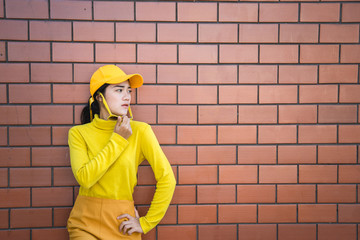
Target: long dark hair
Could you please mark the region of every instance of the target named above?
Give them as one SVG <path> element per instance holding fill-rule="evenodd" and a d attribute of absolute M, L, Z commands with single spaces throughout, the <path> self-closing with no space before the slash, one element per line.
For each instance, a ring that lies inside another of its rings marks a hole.
<path fill-rule="evenodd" d="M 94 118 L 94 115 L 97 114 L 99 115 L 100 113 L 100 107 L 96 97 L 99 93 L 102 93 L 104 96 L 106 88 L 109 84 L 103 84 L 94 94 L 94 101 L 91 105 L 92 114 L 92 118 Z M 87 105 L 84 107 L 81 113 L 81 116 L 80 121 L 81 119 L 81 124 L 85 124 L 91 122 L 90 113 L 90 108 L 89 101 L 88 101 Z M 89 99 L 90 100 L 91 96 Z"/>

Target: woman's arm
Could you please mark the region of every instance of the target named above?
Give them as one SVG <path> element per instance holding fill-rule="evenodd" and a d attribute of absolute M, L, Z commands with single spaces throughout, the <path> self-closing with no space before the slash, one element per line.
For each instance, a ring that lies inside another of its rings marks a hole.
<path fill-rule="evenodd" d="M 84 139 L 81 135 L 76 129 L 72 128 L 69 132 L 68 142 L 70 150 L 70 157 L 72 170 L 75 177 L 77 181 L 82 187 L 89 188 L 93 186 L 106 172 L 108 169 L 116 160 L 128 145 L 128 141 L 115 132 L 112 134 L 108 142 L 102 150 L 93 158 L 89 160 L 87 146 Z"/>
<path fill-rule="evenodd" d="M 147 212 L 146 216 L 140 218 L 139 220 L 144 233 L 146 233 L 156 226 L 161 220 L 164 216 L 171 201 L 175 188 L 176 182 L 171 166 L 161 148 L 154 133 L 148 124 L 144 131 L 141 144 L 142 151 L 145 157 L 150 164 L 152 168 L 157 182 L 156 186 L 156 190 L 148 212 Z"/>

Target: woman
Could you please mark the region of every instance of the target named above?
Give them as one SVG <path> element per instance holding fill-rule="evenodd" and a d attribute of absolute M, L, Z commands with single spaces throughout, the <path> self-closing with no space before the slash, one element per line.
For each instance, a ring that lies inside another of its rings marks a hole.
<path fill-rule="evenodd" d="M 70 151 L 71 166 L 75 177 L 80 186 L 79 193 L 68 220 L 68 228 L 70 239 L 141 239 L 141 233 L 146 233 L 156 226 L 163 217 L 170 203 L 175 187 L 176 182 L 171 167 L 158 142 L 150 126 L 144 122 L 133 121 L 130 107 L 131 95 L 131 89 L 140 87 L 143 83 L 142 75 L 136 74 L 128 75 L 115 65 L 106 65 L 98 69 L 93 75 L 90 82 L 90 90 L 91 96 L 88 106 L 83 109 L 81 119 L 83 125 L 79 125 L 70 129 L 68 139 Z M 157 182 L 154 196 L 146 216 L 139 217 L 134 205 L 132 194 L 137 182 L 137 171 L 140 164 L 145 159 L 149 162 L 152 168 Z"/>

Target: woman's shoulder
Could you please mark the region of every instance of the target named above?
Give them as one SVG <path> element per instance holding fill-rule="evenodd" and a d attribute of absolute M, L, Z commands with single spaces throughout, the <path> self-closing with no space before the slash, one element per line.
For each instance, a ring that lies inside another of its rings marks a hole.
<path fill-rule="evenodd" d="M 132 129 L 137 129 L 135 130 L 143 131 L 147 128 L 151 126 L 147 123 L 139 121 L 133 120 L 131 120 L 131 125 Z"/>

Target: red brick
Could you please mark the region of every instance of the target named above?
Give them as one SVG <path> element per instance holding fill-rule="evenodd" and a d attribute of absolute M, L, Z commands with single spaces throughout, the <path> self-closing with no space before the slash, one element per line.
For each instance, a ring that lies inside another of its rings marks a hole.
<path fill-rule="evenodd" d="M 32 124 L 72 124 L 73 122 L 73 108 L 72 106 L 62 105 L 56 105 L 54 106 L 33 106 L 32 109 Z"/>
<path fill-rule="evenodd" d="M 316 199 L 316 190 L 315 185 L 291 185 L 287 184 L 285 185 L 278 185 L 277 188 L 277 203 L 314 203 Z"/>
<path fill-rule="evenodd" d="M 10 145 L 15 146 L 26 146 L 31 145 L 29 146 L 42 145 L 49 145 L 50 143 L 50 128 L 48 127 L 10 127 L 9 132 L 10 136 L 9 139 Z"/>
<path fill-rule="evenodd" d="M 259 103 L 297 103 L 297 94 L 298 90 L 297 86 L 286 86 L 277 85 L 267 86 L 261 85 L 259 88 Z"/>
<path fill-rule="evenodd" d="M 87 63 L 83 64 L 75 63 L 74 66 L 74 82 L 79 83 L 89 83 L 92 75 L 98 68 L 104 65 L 105 64 L 99 64 Z"/>
<path fill-rule="evenodd" d="M 70 166 L 70 160 L 69 151 L 68 147 L 35 147 L 37 148 L 32 148 L 32 166 Z"/>
<path fill-rule="evenodd" d="M 71 41 L 72 39 L 72 32 L 71 24 L 70 22 L 50 21 L 30 21 L 30 40 L 51 41 Z"/>
<path fill-rule="evenodd" d="M 320 105 L 319 108 L 319 123 L 356 123 L 357 121 L 357 106 L 355 105 L 345 105 L 341 106 L 337 105 Z"/>
<path fill-rule="evenodd" d="M 298 145 L 292 146 L 280 145 L 282 146 L 278 146 L 278 163 L 281 164 L 301 164 L 312 163 L 316 163 L 316 146 L 308 145 L 310 146 L 302 145 Z"/>
<path fill-rule="evenodd" d="M 124 65 L 118 65 L 119 67 L 127 73 L 129 74 L 138 73 L 142 75 L 144 79 L 145 83 L 155 83 L 156 81 L 156 67 L 155 65 L 145 64 L 147 65 L 141 64 L 128 64 Z M 90 78 L 91 77 L 87 78 L 90 79 Z"/>
<path fill-rule="evenodd" d="M 0 202 L 0 206 L 3 208 L 25 207 L 30 207 L 30 189 L 28 188 L 11 188 L 9 189 L 0 189 L 0 197 L 1 195 Z"/>
<path fill-rule="evenodd" d="M 179 184 L 212 184 L 217 183 L 217 167 L 215 166 L 179 166 Z"/>
<path fill-rule="evenodd" d="M 175 144 L 176 140 L 176 130 L 175 126 L 152 126 L 152 128 L 155 133 L 160 144 Z"/>
<path fill-rule="evenodd" d="M 123 22 L 119 23 L 116 23 L 116 41 L 119 42 L 155 42 L 156 36 L 156 27 L 155 23 L 147 23 L 127 22 Z"/>
<path fill-rule="evenodd" d="M 6 210 L 0 210 L 0 229 L 5 228 L 9 228 L 9 221 L 8 223 L 9 216 L 9 212 L 6 208 Z"/>
<path fill-rule="evenodd" d="M 300 125 L 298 131 L 298 142 L 301 143 L 336 143 L 337 141 L 337 129 L 335 125 Z"/>
<path fill-rule="evenodd" d="M 75 21 L 74 23 L 73 21 L 73 40 L 76 41 L 114 41 L 114 23 L 106 22 L 79 22 Z"/>
<path fill-rule="evenodd" d="M 320 65 L 319 72 L 319 83 L 357 83 L 358 75 L 358 66 L 356 65 Z"/>
<path fill-rule="evenodd" d="M 296 209 L 296 205 L 259 205 L 258 209 L 258 213 L 259 223 L 292 223 L 296 222 L 297 213 L 296 215 L 297 210 Z"/>
<path fill-rule="evenodd" d="M 201 84 L 236 84 L 237 82 L 237 67 L 234 65 L 200 65 L 198 68 L 199 74 L 198 78 L 198 82 Z"/>
<path fill-rule="evenodd" d="M 297 181 L 297 166 L 288 166 L 282 165 L 284 166 L 260 166 L 259 171 L 259 182 L 262 183 L 296 183 Z"/>
<path fill-rule="evenodd" d="M 196 150 L 195 146 L 163 146 L 162 149 L 167 157 L 170 163 L 173 164 L 180 165 L 195 164 L 196 162 Z"/>
<path fill-rule="evenodd" d="M 199 24 L 199 42 L 223 43 L 233 43 L 237 42 L 238 36 L 238 25 L 236 24 L 220 24 L 216 23 L 218 24 Z"/>
<path fill-rule="evenodd" d="M 194 186 L 177 186 L 175 190 L 174 195 L 172 201 L 173 204 L 196 203 L 196 187 Z"/>
<path fill-rule="evenodd" d="M 140 63 L 176 63 L 177 61 L 177 47 L 176 45 L 164 44 L 139 44 L 137 47 L 137 61 Z"/>
<path fill-rule="evenodd" d="M 179 206 L 178 207 L 178 221 L 180 224 L 185 223 L 216 223 L 217 221 L 217 209 L 216 205 L 181 205 Z"/>
<path fill-rule="evenodd" d="M 300 165 L 299 168 L 299 183 L 336 183 L 337 181 L 337 166 L 335 165 Z"/>
<path fill-rule="evenodd" d="M 273 185 L 267 185 L 261 184 L 263 185 L 237 185 L 237 203 L 274 203 L 275 201 L 275 186 Z"/>
<path fill-rule="evenodd" d="M 302 85 L 299 89 L 299 103 L 337 103 L 338 95 L 338 86 L 336 85 L 312 85 L 306 86 Z"/>
<path fill-rule="evenodd" d="M 360 220 L 360 208 L 359 204 L 339 204 L 338 210 L 339 214 L 339 222 L 347 222 L 358 223 Z"/>
<path fill-rule="evenodd" d="M 138 185 L 154 185 L 156 184 L 156 180 L 154 176 L 154 174 L 151 167 L 149 166 L 139 166 L 138 171 Z"/>
<path fill-rule="evenodd" d="M 256 84 L 260 83 L 264 84 L 271 83 L 277 83 L 277 68 L 274 64 L 274 66 L 270 65 L 263 66 L 257 65 L 240 65 L 239 68 L 239 82 L 242 83 L 248 83 L 252 84 L 252 83 Z"/>
<path fill-rule="evenodd" d="M 16 106 L 18 105 L 13 106 L 7 105 L 9 106 L 0 106 L 0 114 L 2 117 L 0 120 L 0 124 L 3 125 L 20 125 L 29 124 L 30 122 L 30 113 L 29 106 Z"/>
<path fill-rule="evenodd" d="M 48 43 L 32 42 L 8 42 L 8 60 L 11 61 L 49 61 L 50 59 L 50 44 Z"/>
<path fill-rule="evenodd" d="M 60 240 L 65 239 L 69 237 L 69 234 L 66 228 L 59 228 L 57 229 L 51 228 L 47 229 L 33 229 L 32 232 L 32 239 L 41 240 L 49 239 L 56 240 Z"/>
<path fill-rule="evenodd" d="M 30 209 L 13 209 L 10 214 L 10 227 L 12 228 L 39 227 L 50 227 L 52 224 L 52 212 L 51 208 L 34 208 Z"/>
<path fill-rule="evenodd" d="M 278 239 L 281 240 L 291 239 L 294 240 L 316 240 L 317 233 L 316 230 L 316 225 L 314 224 L 279 224 L 278 227 Z"/>
<path fill-rule="evenodd" d="M 240 24 L 239 27 L 239 42 L 242 43 L 277 43 L 278 41 L 278 25 L 276 24 Z"/>
<path fill-rule="evenodd" d="M 340 62 L 343 63 L 353 63 L 357 64 L 360 60 L 360 46 L 359 44 L 357 45 L 341 45 L 341 57 Z"/>
<path fill-rule="evenodd" d="M 36 186 L 50 186 L 51 182 L 51 169 L 49 168 L 14 168 L 10 169 L 10 186 L 13 187 L 17 187 Z"/>
<path fill-rule="evenodd" d="M 151 124 L 155 124 L 156 122 L 156 106 L 154 105 L 133 105 L 135 106 L 131 106 L 132 113 L 134 117 L 134 120 L 138 121 L 142 121 Z"/>
<path fill-rule="evenodd" d="M 163 86 L 159 85 L 153 86 L 147 86 L 145 85 L 140 88 L 138 92 L 138 100 L 137 98 L 138 103 L 144 103 L 149 104 L 147 103 L 163 104 L 172 103 L 172 104 L 176 103 L 177 94 L 176 93 L 176 86 Z"/>
<path fill-rule="evenodd" d="M 329 43 L 358 43 L 359 39 L 359 25 L 351 24 L 342 25 L 336 24 L 321 24 L 320 27 L 320 42 Z"/>
<path fill-rule="evenodd" d="M 260 3 L 259 16 L 259 21 L 262 22 L 297 22 L 298 20 L 298 4 L 292 3 Z"/>
<path fill-rule="evenodd" d="M 157 35 L 158 39 L 158 42 L 196 42 L 197 40 L 197 25 L 193 23 L 160 23 L 157 25 L 158 29 Z M 140 34 L 143 35 L 143 33 Z"/>
<path fill-rule="evenodd" d="M 190 240 L 196 240 L 197 238 L 197 227 L 194 225 L 181 225 L 177 226 L 160 226 L 157 228 L 158 230 L 157 232 L 158 240 L 166 240 L 170 238 L 173 240 L 181 240 L 185 239 Z"/>
<path fill-rule="evenodd" d="M 58 188 L 34 188 L 32 191 L 32 205 L 33 207 L 54 206 L 72 206 L 73 202 L 73 189 L 70 187 L 65 188 L 60 187 Z"/>
<path fill-rule="evenodd" d="M 215 240 L 230 239 L 236 239 L 237 237 L 237 229 L 236 225 L 200 225 L 198 230 L 199 240 L 211 239 Z"/>
<path fill-rule="evenodd" d="M 210 124 L 229 123 L 237 124 L 237 106 L 231 105 L 221 106 L 217 105 L 219 106 L 199 106 L 199 123 L 202 124 Z"/>
<path fill-rule="evenodd" d="M 277 228 L 275 224 L 239 224 L 238 227 L 238 231 L 239 229 L 238 235 L 242 237 L 238 239 L 245 240 L 256 240 L 260 239 L 273 240 L 277 240 Z"/>
<path fill-rule="evenodd" d="M 299 204 L 298 207 L 298 221 L 301 222 L 316 223 L 325 222 L 329 223 L 332 222 L 336 222 L 336 217 L 337 213 L 336 209 L 336 205 L 328 204 Z"/>
<path fill-rule="evenodd" d="M 4 168 L 0 168 L 0 187 L 8 187 L 8 169 Z"/>
<path fill-rule="evenodd" d="M 72 19 L 91 20 L 92 18 L 92 4 L 93 3 L 79 0 L 74 0 L 56 1 L 52 0 L 50 6 L 50 14 L 51 12 L 50 18 L 55 19 Z"/>
<path fill-rule="evenodd" d="M 300 63 L 338 63 L 339 59 L 339 46 L 337 45 L 328 45 L 322 44 L 324 45 L 300 45 Z"/>
<path fill-rule="evenodd" d="M 252 3 L 219 3 L 219 21 L 222 22 L 257 22 L 258 18 L 258 4 Z"/>
<path fill-rule="evenodd" d="M 328 146 L 324 145 L 326 146 L 318 146 L 318 162 L 321 163 L 337 163 L 341 164 L 346 163 L 357 163 L 356 154 L 357 156 L 356 150 L 357 152 L 356 147 L 355 145 L 345 146 L 337 145 L 339 146 L 334 146 L 330 145 Z"/>
<path fill-rule="evenodd" d="M 259 137 L 258 142 L 263 144 L 267 144 L 288 143 L 296 143 L 296 137 L 297 133 L 296 126 L 294 125 L 285 125 L 281 126 L 271 125 L 267 126 L 265 125 L 261 125 L 263 126 L 259 126 L 259 134 L 258 132 Z"/>
<path fill-rule="evenodd" d="M 12 229 L 10 230 L 6 230 L 0 231 L 0 237 L 1 239 L 12 240 L 16 240 L 20 239 L 25 240 L 30 240 L 30 229 L 26 229 L 16 230 Z"/>
<path fill-rule="evenodd" d="M 147 204 L 149 205 L 151 201 L 155 191 L 155 187 L 153 186 L 138 186 L 135 188 L 134 195 L 134 199 L 137 204 Z"/>
<path fill-rule="evenodd" d="M 174 106 L 164 105 L 158 107 L 158 121 L 160 124 L 164 124 L 168 123 L 173 124 L 192 124 L 196 123 L 197 119 L 197 110 L 196 106 Z"/>
<path fill-rule="evenodd" d="M 256 143 L 256 135 L 257 133 L 256 126 L 233 126 L 227 125 L 229 126 L 219 126 L 218 131 L 218 143 L 223 144 L 249 144 Z"/>
<path fill-rule="evenodd" d="M 339 21 L 340 13 L 340 4 L 338 3 L 301 3 L 300 13 L 300 21 L 303 22 L 337 22 Z"/>
<path fill-rule="evenodd" d="M 360 95 L 359 97 L 360 89 L 360 85 L 340 85 L 340 97 L 339 101 L 342 103 L 356 103 L 360 102 Z"/>
<path fill-rule="evenodd" d="M 276 162 L 276 147 L 274 146 L 238 146 L 238 164 L 275 164 Z"/>
<path fill-rule="evenodd" d="M 246 183 L 257 183 L 258 168 L 254 165 L 248 166 L 239 166 L 221 165 L 223 166 L 219 166 L 219 183 L 223 184 L 232 183 L 237 183 L 241 184 Z"/>
<path fill-rule="evenodd" d="M 178 130 L 177 139 L 178 144 L 212 144 L 216 143 L 216 127 L 214 126 L 178 126 Z"/>
<path fill-rule="evenodd" d="M 279 68 L 279 83 L 282 84 L 309 84 L 313 83 L 313 84 L 317 83 L 317 66 L 311 65 L 280 65 Z"/>
<path fill-rule="evenodd" d="M 261 124 L 268 123 L 277 123 L 277 107 L 275 106 L 253 105 L 255 106 L 239 106 L 239 123 L 245 124 L 248 123 L 254 123 L 252 124 L 261 123 Z"/>
<path fill-rule="evenodd" d="M 56 167 L 58 168 L 54 168 L 53 178 L 53 182 L 54 186 L 74 186 L 78 185 L 78 184 L 75 179 L 72 171 L 70 167 Z"/>
<path fill-rule="evenodd" d="M 283 43 L 317 43 L 318 41 L 318 36 L 319 28 L 317 24 L 280 24 L 280 42 Z"/>
<path fill-rule="evenodd" d="M 257 63 L 258 61 L 258 46 L 256 45 L 251 45 L 243 44 L 239 45 L 228 44 L 224 45 L 220 45 L 220 60 L 219 58 L 220 63 Z"/>
<path fill-rule="evenodd" d="M 93 49 L 93 44 L 91 43 L 53 43 L 53 61 L 60 62 L 91 62 L 94 60 Z"/>
<path fill-rule="evenodd" d="M 101 20 L 122 21 L 133 21 L 134 19 L 134 7 L 135 3 L 130 1 L 128 2 L 123 2 L 103 1 L 97 1 L 93 3 L 94 9 L 94 19 L 97 20 Z"/>
<path fill-rule="evenodd" d="M 321 240 L 337 240 L 335 239 L 347 240 L 356 239 L 357 232 L 356 225 L 354 224 L 318 224 L 318 239 Z"/>
<path fill-rule="evenodd" d="M 3 18 L 4 16 L 4 3 L 3 5 L 4 1 L 5 0 L 0 0 L 0 18 Z"/>
<path fill-rule="evenodd" d="M 179 63 L 217 63 L 218 59 L 218 45 L 214 45 L 210 44 L 212 45 L 180 45 L 179 48 Z"/>
<path fill-rule="evenodd" d="M 316 123 L 317 121 L 317 106 L 313 105 L 280 105 L 279 108 L 279 123 Z"/>
<path fill-rule="evenodd" d="M 43 63 L 32 63 L 31 66 L 31 82 L 40 82 L 44 83 L 57 82 L 72 82 L 72 65 L 70 64 L 63 64 Z"/>
<path fill-rule="evenodd" d="M 215 86 L 179 86 L 178 90 L 179 94 L 179 103 L 182 104 L 216 104 L 217 102 L 217 87 Z"/>
<path fill-rule="evenodd" d="M 0 103 L 7 103 L 7 95 L 8 97 L 7 90 L 7 85 L 3 84 L 0 84 Z"/>
<path fill-rule="evenodd" d="M 182 84 L 187 84 L 196 83 L 197 72 L 196 67 L 197 66 L 187 65 L 158 65 L 158 69 L 157 74 L 158 83 Z"/>
<path fill-rule="evenodd" d="M 160 224 L 176 224 L 177 220 L 177 206 L 169 206 L 169 208 L 168 208 L 164 217 L 161 221 Z M 153 239 L 155 239 L 154 237 Z"/>
<path fill-rule="evenodd" d="M 0 148 L 0 156 L 2 156 L 2 159 L 0 163 L 0 167 L 9 167 L 30 166 L 30 148 Z"/>
<path fill-rule="evenodd" d="M 7 57 L 6 51 L 5 42 L 0 42 L 0 61 L 6 61 L 6 55 Z"/>
<path fill-rule="evenodd" d="M 195 2 L 191 3 L 179 2 L 177 5 L 177 19 L 180 23 L 181 21 L 200 22 L 216 22 L 217 20 L 217 3 L 207 3 Z"/>
<path fill-rule="evenodd" d="M 14 85 L 10 85 L 9 88 L 10 103 L 49 103 L 51 99 L 50 94 L 50 85 L 45 84 L 39 85 L 18 84 Z"/>
<path fill-rule="evenodd" d="M 75 105 L 74 109 L 75 115 L 75 117 L 74 124 L 78 125 L 81 124 L 80 116 L 82 111 L 85 106 L 86 105 Z"/>
<path fill-rule="evenodd" d="M 56 126 L 52 127 L 52 145 L 67 145 L 68 143 L 68 132 L 71 127 L 71 126 L 62 127 L 59 126 L 55 127 Z"/>
<path fill-rule="evenodd" d="M 0 146 L 3 145 L 7 145 L 8 143 L 8 136 L 7 131 L 8 133 L 7 127 L 0 127 Z"/>
<path fill-rule="evenodd" d="M 136 46 L 133 44 L 112 44 L 102 43 L 100 44 L 96 44 L 95 49 L 95 61 L 98 62 L 130 62 L 134 63 L 136 60 Z"/>
<path fill-rule="evenodd" d="M 339 183 L 360 183 L 360 165 L 339 165 Z"/>
<path fill-rule="evenodd" d="M 360 4 L 358 3 L 343 3 L 342 6 L 342 17 L 341 21 L 344 22 L 358 22 L 360 21 L 360 17 L 358 13 L 359 13 L 360 9 Z"/>
<path fill-rule="evenodd" d="M 176 9 L 175 2 L 136 2 L 136 20 L 139 21 L 175 21 L 176 11 Z"/>
<path fill-rule="evenodd" d="M 12 1 L 7 0 L 6 3 L 6 17 L 9 18 L 27 18 L 25 19 L 32 18 L 47 18 L 49 17 L 48 12 L 48 1 L 46 0 L 29 1 L 25 0 L 10 0 Z"/>
<path fill-rule="evenodd" d="M 202 186 L 198 186 L 197 189 L 197 203 L 235 203 L 235 189 L 236 191 L 235 185 L 206 185 Z"/>
<path fill-rule="evenodd" d="M 235 146 L 198 146 L 198 152 L 197 150 L 198 156 L 198 164 L 235 164 L 236 162 L 236 150 Z"/>
<path fill-rule="evenodd" d="M 297 63 L 298 61 L 298 46 L 296 45 L 260 45 L 260 63 Z"/>
<path fill-rule="evenodd" d="M 318 203 L 355 203 L 356 201 L 356 185 L 342 185 L 336 184 L 338 185 L 318 185 L 318 189 L 317 191 L 318 195 L 317 199 Z"/>
<path fill-rule="evenodd" d="M 89 91 L 89 87 L 88 85 L 78 84 L 55 84 L 57 85 L 53 85 L 53 103 L 87 103 L 90 95 Z"/>
<path fill-rule="evenodd" d="M 239 104 L 253 103 L 257 103 L 258 94 L 258 90 L 257 86 L 237 86 L 234 85 L 230 86 L 220 86 L 219 89 L 219 103 L 222 104 L 228 104 L 232 103 Z"/>
<path fill-rule="evenodd" d="M 0 20 L 0 39 L 5 40 L 27 40 L 28 38 L 28 26 L 27 21 L 19 20 Z"/>
<path fill-rule="evenodd" d="M 60 226 L 62 227 L 67 225 L 67 221 L 69 217 L 70 213 L 70 210 L 71 212 L 72 208 L 67 208 L 61 207 L 59 208 L 54 208 L 53 219 L 54 217 L 54 226 Z"/>
<path fill-rule="evenodd" d="M 219 205 L 219 223 L 254 223 L 256 222 L 256 218 L 257 212 L 256 205 Z"/>

